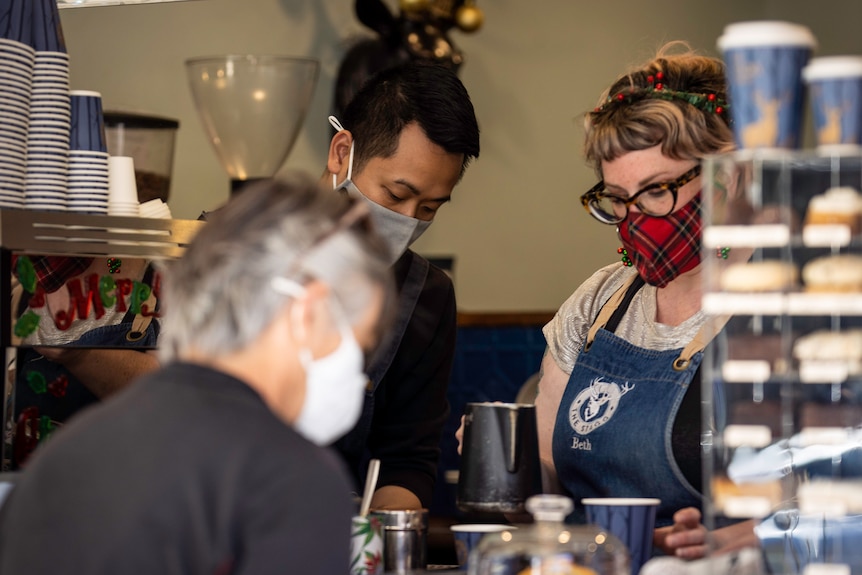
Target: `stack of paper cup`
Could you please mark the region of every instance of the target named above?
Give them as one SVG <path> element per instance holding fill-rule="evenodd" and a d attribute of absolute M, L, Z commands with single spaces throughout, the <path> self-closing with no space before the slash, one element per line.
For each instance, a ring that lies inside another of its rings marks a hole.
<path fill-rule="evenodd" d="M 729 24 L 717 42 L 724 56 L 729 92 L 730 108 L 736 144 L 740 149 L 797 149 L 800 145 L 805 93 L 801 72 L 816 45 L 815 37 L 807 27 L 783 21 L 753 21 Z"/>
<path fill-rule="evenodd" d="M 69 61 L 67 53 L 37 52 L 35 58 L 27 146 L 27 172 L 25 192 L 25 201 L 27 209 L 62 211 L 66 209 L 68 158 L 71 122 L 71 109 L 69 93 Z"/>
<path fill-rule="evenodd" d="M 812 59 L 803 71 L 803 78 L 808 86 L 818 149 L 822 153 L 844 153 L 859 154 L 862 149 L 862 56 L 831 56 Z"/>
<path fill-rule="evenodd" d="M 108 214 L 108 191 L 109 185 L 108 158 L 100 93 L 89 91 L 72 91 L 69 93 L 71 104 L 71 118 L 70 145 L 68 159 L 67 210 L 80 213 Z"/>
<path fill-rule="evenodd" d="M 172 215 L 168 205 L 159 198 L 156 198 L 143 203 L 139 207 L 139 216 L 142 217 L 150 218 L 171 219 Z"/>
<path fill-rule="evenodd" d="M 108 210 L 109 215 L 138 217 L 139 213 L 139 204 L 137 196 L 137 191 L 133 158 L 125 156 L 111 156 L 108 161 L 109 177 Z"/>
<path fill-rule="evenodd" d="M 159 198 L 156 198 L 139 204 L 139 217 L 145 218 L 164 219 L 171 219 L 172 216 L 168 205 Z M 168 236 L 171 234 L 166 230 L 139 230 L 140 233 L 161 236 Z M 152 245 L 161 246 L 164 242 L 140 242 L 141 245 Z"/>
<path fill-rule="evenodd" d="M 29 128 L 30 100 L 32 88 L 35 51 L 31 45 L 33 0 L 7 0 L 3 5 L 3 16 L 0 20 L 0 208 L 20 208 L 24 206 L 24 194 L 26 171 L 27 136 Z"/>
<path fill-rule="evenodd" d="M 25 186 L 25 204 L 28 209 L 66 211 L 66 185 L 71 115 L 69 97 L 69 59 L 62 32 L 56 0 L 30 0 L 32 13 L 31 45 L 34 49 L 33 86 L 32 90 L 27 148 L 27 170 Z"/>

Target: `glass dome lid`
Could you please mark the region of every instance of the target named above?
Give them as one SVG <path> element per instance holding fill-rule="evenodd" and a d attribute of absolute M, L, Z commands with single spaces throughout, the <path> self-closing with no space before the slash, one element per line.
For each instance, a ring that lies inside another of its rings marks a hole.
<path fill-rule="evenodd" d="M 630 575 L 630 561 L 628 551 L 623 543 L 612 534 L 597 527 L 588 525 L 566 525 L 563 520 L 573 509 L 573 501 L 566 496 L 544 494 L 530 497 L 526 503 L 527 510 L 534 516 L 535 524 L 520 526 L 516 529 L 492 533 L 485 536 L 471 553 L 469 561 L 469 575 Z"/>

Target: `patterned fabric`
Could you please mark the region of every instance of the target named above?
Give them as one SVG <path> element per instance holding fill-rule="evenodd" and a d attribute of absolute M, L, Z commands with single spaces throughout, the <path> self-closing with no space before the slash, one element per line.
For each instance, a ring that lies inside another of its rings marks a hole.
<path fill-rule="evenodd" d="M 48 293 L 52 293 L 63 287 L 67 281 L 85 271 L 91 264 L 94 258 L 86 257 L 51 256 L 26 256 L 33 265 L 38 284 Z M 12 269 L 18 274 L 18 256 L 13 256 Z"/>
<path fill-rule="evenodd" d="M 665 286 L 681 274 L 691 270 L 700 263 L 700 251 L 702 226 L 701 209 L 701 198 L 699 193 L 682 208 L 664 217 L 656 217 L 637 212 L 629 212 L 626 218 L 618 227 L 618 235 L 639 273 L 648 284 L 661 288 Z"/>

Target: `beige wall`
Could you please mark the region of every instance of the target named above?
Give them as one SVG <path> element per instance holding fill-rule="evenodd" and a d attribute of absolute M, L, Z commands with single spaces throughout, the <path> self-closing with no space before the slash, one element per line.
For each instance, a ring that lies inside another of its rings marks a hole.
<path fill-rule="evenodd" d="M 482 132 L 482 158 L 468 170 L 451 203 L 415 247 L 426 255 L 455 255 L 459 308 L 466 311 L 554 310 L 594 269 L 616 259 L 614 229 L 592 222 L 581 207 L 577 197 L 595 180 L 580 158 L 580 114 L 592 108 L 602 88 L 628 66 L 646 59 L 665 41 L 683 38 L 702 51 L 714 54 L 715 40 L 727 22 L 768 16 L 808 23 L 822 42 L 819 53 L 862 53 L 857 25 L 862 19 L 862 4 L 836 0 L 820 0 L 815 11 L 803 0 L 726 0 L 722 2 L 675 0 L 585 2 L 580 0 L 478 0 L 487 17 L 485 27 L 473 36 L 454 31 L 451 36 L 468 57 L 460 75 L 473 97 Z M 319 175 L 323 167 L 333 80 L 347 38 L 365 31 L 353 16 L 353 0 L 199 0 L 191 2 L 62 10 L 62 20 L 71 57 L 73 88 L 101 90 L 106 107 L 141 110 L 176 117 L 181 121 L 170 205 L 176 217 L 193 218 L 227 199 L 228 181 L 203 134 L 187 89 L 183 61 L 188 57 L 229 53 L 273 53 L 320 58 L 323 67 L 315 100 L 298 143 L 283 169 L 303 169 Z"/>

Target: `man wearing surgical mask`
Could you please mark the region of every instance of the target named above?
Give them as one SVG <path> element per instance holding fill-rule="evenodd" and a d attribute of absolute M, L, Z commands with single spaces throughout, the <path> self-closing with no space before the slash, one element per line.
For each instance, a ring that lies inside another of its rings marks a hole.
<path fill-rule="evenodd" d="M 430 507 L 439 456 L 440 435 L 449 412 L 446 394 L 454 355 L 456 328 L 455 292 L 448 275 L 408 248 L 432 223 L 440 208 L 447 203 L 471 159 L 479 156 L 479 131 L 473 107 L 465 87 L 451 70 L 435 65 L 415 63 L 382 72 L 368 81 L 347 106 L 341 118 L 329 117 L 336 132 L 331 141 L 322 184 L 368 205 L 373 224 L 387 244 L 398 290 L 398 313 L 393 327 L 384 334 L 383 342 L 367 366 L 368 383 L 363 413 L 354 429 L 335 444 L 349 464 L 358 483 L 363 482 L 367 461 L 373 457 L 382 461 L 373 508 L 404 509 Z"/>
<path fill-rule="evenodd" d="M 350 548 L 351 484 L 341 459 L 325 446 L 351 428 L 361 413 L 365 387 L 364 356 L 374 348 L 393 314 L 394 287 L 386 248 L 370 228 L 367 205 L 320 191 L 312 177 L 251 185 L 211 216 L 179 260 L 171 263 L 163 280 L 165 309 L 159 352 L 164 365 L 69 422 L 36 450 L 0 510 L 0 574 L 221 574 L 348 573 Z"/>

